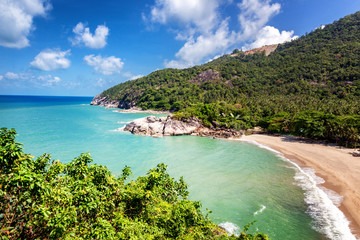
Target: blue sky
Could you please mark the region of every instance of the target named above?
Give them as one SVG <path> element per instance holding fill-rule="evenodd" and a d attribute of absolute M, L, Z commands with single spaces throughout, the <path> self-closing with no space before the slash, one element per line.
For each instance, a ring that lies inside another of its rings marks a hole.
<path fill-rule="evenodd" d="M 229 52 L 236 48 L 245 50 L 275 43 L 279 43 L 292 40 L 322 25 L 328 24 L 342 17 L 360 10 L 360 0 L 146 0 L 127 1 L 117 0 L 0 0 L 0 94 L 80 96 L 93 96 L 116 84 L 148 74 L 156 70 L 168 67 L 184 68 L 203 63 Z"/>

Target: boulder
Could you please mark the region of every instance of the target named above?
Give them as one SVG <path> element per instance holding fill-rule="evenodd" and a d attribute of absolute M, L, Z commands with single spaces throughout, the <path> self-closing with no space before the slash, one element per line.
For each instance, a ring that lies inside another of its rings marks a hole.
<path fill-rule="evenodd" d="M 148 117 L 137 119 L 131 122 L 124 127 L 124 131 L 128 131 L 134 134 L 150 136 L 157 137 L 166 136 L 187 135 L 220 138 L 240 137 L 242 133 L 238 131 L 227 129 L 211 129 L 203 126 L 200 120 L 195 117 L 179 120 L 174 119 L 169 116 L 167 117 L 162 117 L 148 116 Z"/>
<path fill-rule="evenodd" d="M 134 134 L 154 136 L 164 135 L 162 136 L 183 135 L 189 135 L 197 131 L 197 130 L 201 125 L 199 122 L 191 121 L 188 123 L 170 118 L 171 117 L 160 117 L 151 116 L 143 118 L 137 119 L 131 122 L 125 126 L 124 131 L 128 131 Z"/>

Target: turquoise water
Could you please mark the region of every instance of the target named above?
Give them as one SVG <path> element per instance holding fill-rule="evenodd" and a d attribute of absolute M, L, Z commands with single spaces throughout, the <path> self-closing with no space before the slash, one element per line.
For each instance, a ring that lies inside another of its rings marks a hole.
<path fill-rule="evenodd" d="M 0 127 L 14 128 L 18 131 L 17 141 L 24 143 L 24 151 L 38 157 L 45 152 L 50 153 L 54 159 L 59 159 L 63 162 L 68 162 L 83 152 L 90 152 L 95 163 L 105 165 L 116 175 L 120 174 L 122 168 L 126 165 L 130 166 L 135 177 L 146 174 L 147 170 L 162 162 L 168 165 L 168 172 L 175 178 L 182 176 L 189 185 L 190 199 L 202 201 L 203 207 L 213 211 L 210 217 L 217 223 L 235 232 L 251 221 L 257 220 L 256 225 L 249 230 L 268 233 L 272 239 L 326 239 L 325 235 L 319 233 L 329 226 L 318 225 L 318 219 L 310 216 L 309 207 L 304 200 L 309 192 L 305 187 L 301 188 L 301 181 L 293 179 L 301 174 L 296 167 L 275 153 L 246 142 L 219 140 L 197 137 L 185 136 L 156 138 L 132 135 L 126 132 L 113 130 L 123 127 L 125 123 L 149 114 L 120 113 L 114 110 L 88 105 L 92 98 L 40 97 L 0 96 Z M 341 237 L 332 239 L 348 239 Z M 331 228 L 337 228 L 331 224 Z M 318 231 L 313 230 L 316 226 Z"/>

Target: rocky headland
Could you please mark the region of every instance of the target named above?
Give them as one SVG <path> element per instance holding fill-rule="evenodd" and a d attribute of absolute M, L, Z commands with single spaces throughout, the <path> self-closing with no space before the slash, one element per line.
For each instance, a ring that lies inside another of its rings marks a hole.
<path fill-rule="evenodd" d="M 125 126 L 123 130 L 131 132 L 133 134 L 151 136 L 156 137 L 169 136 L 186 135 L 199 136 L 221 138 L 234 138 L 241 137 L 242 132 L 229 129 L 222 129 L 208 128 L 202 125 L 201 121 L 195 117 L 179 120 L 175 119 L 170 116 L 164 117 L 148 116 L 148 117 L 137 119 L 131 122 Z"/>
<path fill-rule="evenodd" d="M 135 103 L 136 102 L 121 101 L 112 99 L 108 96 L 103 96 L 100 94 L 94 97 L 90 104 L 92 105 L 96 105 L 101 106 L 108 108 L 117 108 L 126 109 L 130 109 L 136 106 Z"/>

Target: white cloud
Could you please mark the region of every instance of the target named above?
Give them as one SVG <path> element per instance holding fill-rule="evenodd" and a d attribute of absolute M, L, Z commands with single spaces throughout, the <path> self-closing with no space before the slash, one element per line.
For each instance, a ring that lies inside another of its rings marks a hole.
<path fill-rule="evenodd" d="M 29 42 L 28 37 L 31 31 L 35 29 L 33 25 L 33 18 L 39 16 L 45 17 L 47 11 L 51 9 L 51 5 L 45 0 L 0 0 L 0 46 L 12 48 L 21 48 L 29 46 Z"/>
<path fill-rule="evenodd" d="M 223 22 L 220 26 L 215 33 L 206 35 L 200 35 L 196 39 L 191 39 L 187 41 L 184 45 L 176 54 L 177 60 L 173 60 L 166 63 L 166 67 L 175 68 L 183 68 L 192 66 L 199 63 L 206 57 L 220 52 L 224 52 L 229 46 L 234 43 L 235 39 L 235 33 L 229 32 L 227 20 Z"/>
<path fill-rule="evenodd" d="M 267 45 L 286 42 L 297 38 L 297 36 L 293 36 L 295 31 L 280 31 L 272 26 L 265 26 L 272 17 L 280 13 L 281 5 L 278 3 L 271 3 L 271 0 L 244 0 L 237 5 L 242 12 L 238 15 L 238 19 L 241 25 L 242 29 L 242 33 L 239 34 L 239 41 L 247 42 L 252 41 L 251 43 L 245 43 L 242 49 L 245 50 L 261 47 Z"/>
<path fill-rule="evenodd" d="M 196 27 L 199 31 L 203 32 L 207 32 L 213 28 L 217 22 L 218 18 L 218 12 L 216 11 L 219 5 L 219 0 L 156 0 L 155 6 L 152 7 L 151 12 L 151 21 L 160 23 L 165 24 L 173 21 L 186 26 L 187 28 L 192 27 Z"/>
<path fill-rule="evenodd" d="M 21 73 L 7 72 L 3 77 L 3 79 L 12 80 L 22 80 L 27 79 L 32 75 L 29 73 Z"/>
<path fill-rule="evenodd" d="M 50 87 L 56 85 L 58 85 L 61 81 L 60 77 L 49 75 L 42 75 L 38 76 L 33 73 L 33 72 L 29 71 L 27 72 L 16 73 L 12 72 L 8 72 L 2 76 L 5 83 L 6 84 L 10 85 L 25 86 L 46 87 Z"/>
<path fill-rule="evenodd" d="M 70 50 L 64 51 L 62 51 L 59 49 L 50 50 L 52 49 L 46 49 L 39 53 L 35 58 L 30 64 L 32 67 L 37 68 L 44 71 L 50 71 L 60 69 L 66 69 L 70 67 L 70 60 L 66 58 L 66 57 L 70 55 Z"/>
<path fill-rule="evenodd" d="M 292 36 L 294 35 L 294 31 L 283 31 L 281 32 L 277 29 L 271 26 L 266 26 L 260 30 L 256 36 L 256 40 L 250 44 L 246 44 L 243 48 L 243 50 L 247 50 L 261 47 L 267 45 L 275 44 L 279 43 L 288 42 L 297 38 L 299 37 L 297 36 Z"/>
<path fill-rule="evenodd" d="M 126 73 L 121 74 L 129 80 L 134 80 L 142 77 L 145 76 L 140 74 L 138 75 L 133 75 L 133 74 L 129 72 L 124 72 Z"/>
<path fill-rule="evenodd" d="M 259 30 L 263 28 L 263 27 L 270 19 L 272 17 L 280 12 L 281 5 L 278 3 L 271 4 L 269 0 L 244 0 L 237 5 L 242 12 L 237 16 L 243 30 L 241 37 L 246 40 L 250 39 L 254 36 L 256 36 Z"/>
<path fill-rule="evenodd" d="M 79 22 L 73 29 L 73 31 L 75 35 L 74 39 L 70 39 L 73 45 L 79 45 L 83 44 L 87 47 L 96 49 L 103 48 L 106 46 L 107 42 L 106 42 L 108 34 L 109 34 L 109 28 L 104 25 L 98 25 L 95 31 L 95 34 L 90 33 L 90 29 L 87 27 L 85 27 L 83 23 Z"/>
<path fill-rule="evenodd" d="M 0 81 L 4 78 L 1 74 L 0 76 Z"/>
<path fill-rule="evenodd" d="M 319 29 L 322 30 L 327 26 L 325 25 L 321 25 L 315 29 L 315 30 Z"/>
<path fill-rule="evenodd" d="M 19 74 L 11 72 L 7 72 L 5 75 L 5 78 L 8 79 L 19 79 L 19 77 L 20 79 Z"/>
<path fill-rule="evenodd" d="M 139 75 L 135 75 L 130 78 L 130 80 L 134 80 L 145 76 L 140 74 Z"/>
<path fill-rule="evenodd" d="M 175 39 L 181 41 L 186 41 L 179 51 L 175 54 L 176 59 L 164 62 L 166 67 L 179 68 L 189 67 L 201 63 L 205 60 L 226 52 L 232 47 L 241 44 L 247 48 L 264 45 L 289 41 L 295 38 L 293 31 L 280 31 L 274 27 L 266 25 L 272 17 L 280 13 L 281 5 L 270 0 L 242 0 L 239 4 L 231 0 L 224 1 L 216 0 L 156 0 L 155 4 L 151 9 L 150 18 L 151 22 L 169 25 L 172 31 L 176 33 Z M 230 30 L 228 25 L 230 17 L 222 19 L 220 7 L 227 4 L 233 4 L 235 8 L 239 10 L 238 17 L 240 28 L 235 30 Z M 174 22 L 178 24 L 174 30 Z"/>
<path fill-rule="evenodd" d="M 85 62 L 89 65 L 94 67 L 95 71 L 99 72 L 105 75 L 110 75 L 116 73 L 120 73 L 120 72 L 123 67 L 123 63 L 120 58 L 115 58 L 117 57 L 112 56 L 105 58 L 99 55 L 97 56 L 92 55 L 88 55 L 84 57 Z"/>
<path fill-rule="evenodd" d="M 60 78 L 55 76 L 54 78 L 52 75 L 42 75 L 44 76 L 39 76 L 38 75 L 37 80 L 39 80 L 39 83 L 38 84 L 42 86 L 49 87 L 57 84 L 61 82 L 61 79 Z"/>

